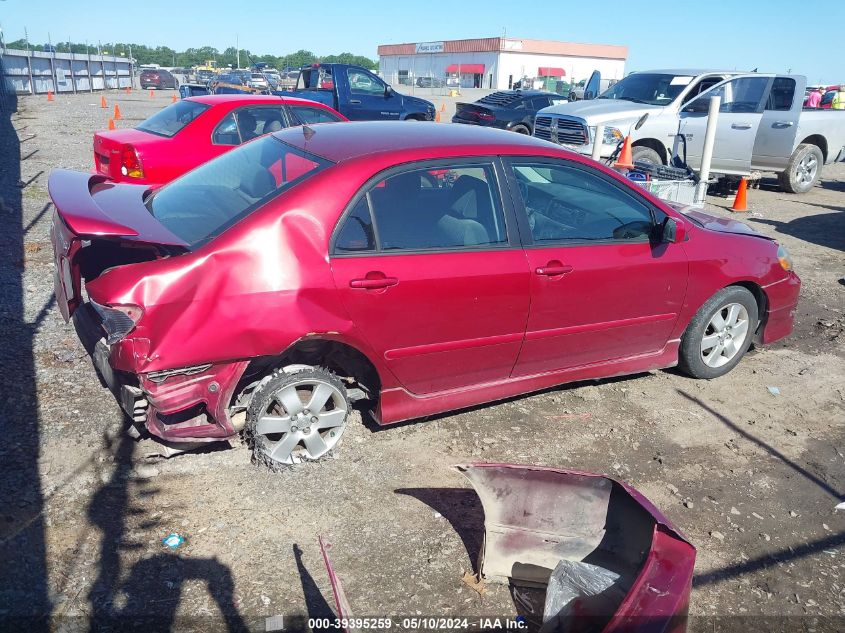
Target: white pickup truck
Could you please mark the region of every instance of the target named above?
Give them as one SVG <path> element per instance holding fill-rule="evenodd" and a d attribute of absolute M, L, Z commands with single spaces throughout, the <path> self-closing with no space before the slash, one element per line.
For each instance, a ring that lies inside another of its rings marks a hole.
<path fill-rule="evenodd" d="M 634 160 L 667 164 L 681 136 L 686 139 L 686 161 L 694 170 L 700 167 L 710 97 L 719 94 L 721 101 L 710 173 L 718 175 L 743 176 L 755 171 L 777 173 L 783 190 L 794 193 L 805 193 L 819 180 L 822 165 L 845 159 L 845 112 L 826 110 L 802 110 L 806 81 L 804 77 L 756 73 L 740 74 L 735 71 L 657 70 L 630 74 L 595 99 L 558 105 L 541 110 L 536 114 L 534 135 L 566 146 L 580 153 L 591 154 L 597 124 L 605 125 L 600 155 L 607 158 L 625 135 L 631 134 Z M 634 130 L 634 124 L 645 112 L 650 115 L 639 130 Z"/>

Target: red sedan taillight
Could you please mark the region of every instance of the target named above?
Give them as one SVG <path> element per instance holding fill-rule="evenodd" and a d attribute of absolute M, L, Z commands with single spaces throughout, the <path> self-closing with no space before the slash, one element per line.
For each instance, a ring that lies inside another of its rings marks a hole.
<path fill-rule="evenodd" d="M 121 174 L 133 178 L 144 178 L 144 173 L 142 163 L 137 151 L 132 145 L 127 144 L 122 147 L 121 154 Z"/>

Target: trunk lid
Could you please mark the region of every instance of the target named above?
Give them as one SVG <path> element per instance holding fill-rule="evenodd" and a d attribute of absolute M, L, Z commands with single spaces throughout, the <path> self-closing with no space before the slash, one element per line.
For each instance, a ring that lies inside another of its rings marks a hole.
<path fill-rule="evenodd" d="M 123 129 L 97 132 L 94 136 L 93 144 L 95 167 L 95 171 L 114 180 L 123 180 L 124 178 L 121 173 L 121 152 L 124 145 L 132 145 L 143 159 L 143 145 L 156 138 L 155 135 L 132 128 Z"/>
<path fill-rule="evenodd" d="M 475 122 L 483 120 L 483 117 L 491 117 L 496 118 L 495 107 L 480 105 L 473 103 L 456 103 L 456 109 L 455 118 Z"/>
<path fill-rule="evenodd" d="M 48 190 L 56 210 L 52 221 L 51 234 L 56 267 L 54 281 L 56 300 L 66 322 L 81 303 L 82 255 L 86 251 L 89 268 L 95 270 L 104 269 L 111 266 L 154 259 L 162 255 L 160 248 L 182 250 L 187 249 L 188 244 L 170 231 L 151 215 L 144 204 L 144 195 L 148 187 L 137 185 L 113 184 L 102 176 L 64 170 L 53 170 L 48 181 Z M 92 250 L 101 256 L 97 262 Z"/>

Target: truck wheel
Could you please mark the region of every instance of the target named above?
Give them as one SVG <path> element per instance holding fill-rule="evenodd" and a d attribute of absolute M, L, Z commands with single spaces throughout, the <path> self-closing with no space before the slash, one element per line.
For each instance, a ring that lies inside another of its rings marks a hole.
<path fill-rule="evenodd" d="M 510 129 L 514 132 L 521 134 L 529 135 L 530 134 L 530 130 L 524 125 L 519 124 Z"/>
<path fill-rule="evenodd" d="M 824 159 L 820 148 L 811 144 L 800 144 L 793 153 L 785 171 L 778 175 L 782 189 L 787 192 L 796 194 L 805 193 L 811 189 L 819 180 Z"/>
<path fill-rule="evenodd" d="M 721 290 L 711 297 L 698 311 L 683 334 L 679 351 L 679 367 L 683 372 L 692 377 L 702 379 L 711 379 L 719 377 L 731 371 L 739 362 L 750 346 L 758 321 L 758 308 L 755 298 L 748 289 L 738 286 L 731 286 Z"/>
<path fill-rule="evenodd" d="M 568 100 L 571 102 L 578 101 L 577 96 L 574 92 L 570 92 L 568 96 Z"/>
<path fill-rule="evenodd" d="M 253 451 L 254 459 L 274 470 L 284 466 L 321 458 L 330 452 L 339 441 L 347 425 L 350 406 L 344 385 L 333 373 L 320 368 L 303 366 L 290 371 L 278 370 L 263 379 L 255 389 L 248 409 L 244 434 Z"/>
<path fill-rule="evenodd" d="M 633 161 L 640 161 L 655 165 L 662 165 L 664 162 L 658 152 L 646 146 L 636 146 L 632 148 L 632 155 Z"/>

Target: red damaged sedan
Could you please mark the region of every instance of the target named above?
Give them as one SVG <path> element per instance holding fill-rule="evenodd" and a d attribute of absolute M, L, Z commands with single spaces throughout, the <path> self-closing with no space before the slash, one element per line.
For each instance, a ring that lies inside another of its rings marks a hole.
<path fill-rule="evenodd" d="M 199 165 L 259 136 L 293 126 L 317 123 L 347 121 L 345 117 L 330 107 L 306 99 L 261 95 L 207 95 L 184 99 L 164 108 L 134 128 L 98 132 L 94 136 L 94 171 L 118 182 L 162 185 Z"/>
<path fill-rule="evenodd" d="M 160 188 L 111 183 L 101 176 L 56 170 L 48 185 L 56 209 L 52 227 L 58 304 L 65 318 L 72 316 L 102 376 L 127 411 L 152 434 L 172 442 L 229 438 L 245 430 L 258 458 L 273 466 L 320 458 L 333 449 L 345 429 L 352 401 L 363 400 L 379 423 L 386 424 L 483 403 L 571 381 L 620 375 L 678 365 L 689 375 L 710 380 L 731 371 L 753 343 L 771 343 L 791 333 L 800 284 L 785 248 L 741 224 L 696 212 L 680 213 L 601 165 L 538 139 L 475 127 L 364 122 L 288 129 L 250 142 Z"/>

